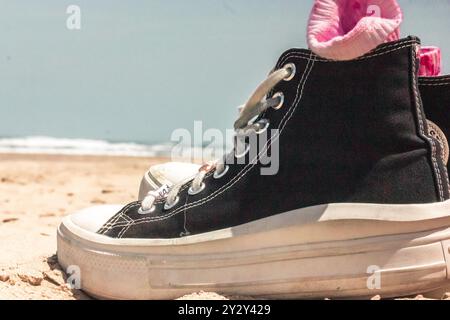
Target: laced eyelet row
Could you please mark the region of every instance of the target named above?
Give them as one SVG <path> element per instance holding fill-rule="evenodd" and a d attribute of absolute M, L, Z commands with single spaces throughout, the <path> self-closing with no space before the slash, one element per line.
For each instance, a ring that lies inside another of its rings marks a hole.
<path fill-rule="evenodd" d="M 280 101 L 276 106 L 272 107 L 274 110 L 278 110 L 282 108 L 284 104 L 285 100 L 285 96 L 284 96 L 283 92 L 278 92 L 273 95 L 273 98 L 278 98 L 281 100 Z M 250 146 L 246 144 L 246 148 L 243 153 L 239 154 L 237 154 L 235 149 L 235 157 L 238 159 L 245 157 L 248 154 L 250 150 Z M 266 132 L 269 127 L 270 123 L 268 122 L 267 122 L 264 127 L 256 132 L 258 135 L 263 133 Z M 292 64 L 293 73 L 288 77 L 285 81 L 289 81 L 293 78 L 293 74 L 295 75 L 295 65 Z"/>
<path fill-rule="evenodd" d="M 289 63 L 284 66 L 283 69 L 290 70 L 290 74 L 283 80 L 285 81 L 290 81 L 295 77 L 296 73 L 296 65 L 293 63 Z M 278 92 L 273 95 L 273 98 L 279 98 L 280 100 L 279 104 L 271 108 L 278 110 L 282 108 L 284 104 L 285 98 L 283 92 Z"/>
<path fill-rule="evenodd" d="M 200 193 L 205 190 L 206 186 L 206 183 L 202 183 L 201 187 L 197 190 L 196 190 L 191 186 L 188 190 L 188 194 L 192 196 L 194 196 Z M 229 169 L 230 168 L 227 164 L 221 173 L 219 173 L 215 171 L 213 176 L 215 179 L 219 179 L 226 175 Z M 165 210 L 169 210 L 176 206 L 180 200 L 178 196 L 173 203 L 168 205 L 168 202 L 165 203 L 164 208 Z M 154 211 L 154 208 L 151 210 Z"/>
<path fill-rule="evenodd" d="M 297 70 L 295 63 L 288 63 L 282 67 L 288 73 L 283 80 L 280 76 L 281 69 L 276 71 L 274 70 L 270 73 L 269 78 L 272 77 L 271 79 L 267 79 L 268 82 L 278 79 L 277 81 L 291 81 L 296 75 Z M 284 106 L 285 98 L 283 92 L 278 92 L 273 95 L 272 99 L 280 98 L 278 104 L 271 107 L 275 110 L 279 110 Z M 213 179 L 220 179 L 228 173 L 230 167 L 227 164 L 219 173 L 216 169 L 213 175 Z M 170 210 L 176 206 L 180 202 L 180 197 L 176 196 L 175 200 L 171 204 L 168 198 L 164 205 L 164 210 Z M 188 194 L 193 196 L 203 192 L 206 188 L 206 184 L 202 183 L 200 189 L 196 190 L 191 186 L 188 190 Z M 237 159 L 245 157 L 250 152 L 250 145 L 245 144 L 245 149 L 243 153 L 239 154 L 236 153 L 236 148 L 234 151 L 234 155 Z M 154 204 L 150 209 L 146 210 L 141 207 L 138 211 L 139 214 L 149 214 L 155 211 L 156 207 Z M 267 131 L 270 125 L 270 123 L 266 120 L 264 127 L 254 132 L 259 135 Z M 253 119 L 247 120 L 243 115 L 243 119 L 238 119 L 235 125 L 237 128 L 241 128 L 240 120 L 243 124 L 244 119 L 248 125 Z M 260 86 L 255 92 L 249 100 L 250 102 L 254 96 L 258 97 L 258 93 L 262 98 L 261 92 L 257 93 L 260 88 L 265 88 L 264 86 Z M 250 108 L 251 108 L 257 105 L 250 104 Z M 176 187 L 181 188 L 181 184 Z M 272 89 L 274 86 L 272 81 L 272 83 Z M 267 92 L 263 93 L 267 96 Z M 272 75 L 274 72 L 278 73 Z M 175 190 L 179 191 L 179 189 L 173 189 Z"/>

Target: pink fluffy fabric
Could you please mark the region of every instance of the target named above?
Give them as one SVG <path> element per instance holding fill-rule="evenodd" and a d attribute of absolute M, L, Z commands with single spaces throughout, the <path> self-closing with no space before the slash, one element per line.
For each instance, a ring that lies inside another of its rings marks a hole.
<path fill-rule="evenodd" d="M 369 52 L 381 44 L 386 42 L 398 40 L 400 37 L 400 25 L 403 19 L 401 8 L 395 0 L 315 0 L 308 24 L 308 43 L 311 50 L 318 55 L 329 59 L 338 60 L 350 60 L 361 56 Z"/>
<path fill-rule="evenodd" d="M 419 76 L 426 76 L 430 77 L 435 76 L 439 76 L 441 73 L 441 50 L 437 47 L 430 46 L 426 47 L 422 47 L 419 55 L 420 63 Z"/>

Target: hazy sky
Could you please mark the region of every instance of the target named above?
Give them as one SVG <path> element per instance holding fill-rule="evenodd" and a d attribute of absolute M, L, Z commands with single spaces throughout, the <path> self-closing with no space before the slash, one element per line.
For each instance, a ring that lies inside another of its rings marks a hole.
<path fill-rule="evenodd" d="M 281 53 L 291 47 L 304 47 L 306 23 L 312 1 L 284 0 L 84 0 L 77 1 L 46 0 L 0 0 L 0 136 L 17 136 L 44 135 L 60 137 L 106 139 L 116 141 L 138 141 L 150 143 L 169 140 L 171 132 L 177 128 L 193 128 L 193 120 L 204 120 L 205 128 L 218 128 L 222 130 L 231 126 L 237 114 L 235 107 L 243 103 L 259 82 L 263 80 Z M 402 35 L 417 34 L 425 44 L 436 44 L 443 48 L 445 70 L 450 73 L 450 18 L 450 0 L 402 0 L 405 19 Z M 66 26 L 66 9 L 71 3 L 81 7 L 81 30 L 69 31 Z"/>

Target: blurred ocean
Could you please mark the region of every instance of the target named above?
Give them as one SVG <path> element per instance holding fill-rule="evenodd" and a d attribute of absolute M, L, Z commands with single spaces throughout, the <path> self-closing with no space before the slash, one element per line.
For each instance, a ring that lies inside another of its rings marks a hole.
<path fill-rule="evenodd" d="M 312 1 L 288 0 L 173 0 L 169 1 L 157 0 L 43 0 L 39 1 L 1 0 L 0 19 L 0 152 L 34 152 L 80 154 L 124 154 L 140 156 L 159 155 L 167 152 L 171 135 L 174 129 L 183 128 L 194 131 L 194 120 L 203 120 L 203 127 L 224 130 L 231 127 L 236 115 L 236 107 L 244 102 L 259 82 L 263 80 L 281 53 L 291 47 L 304 47 L 306 24 Z M 443 51 L 445 73 L 450 71 L 450 18 L 450 0 L 400 0 L 406 18 L 402 30 L 404 35 L 418 35 L 426 45 L 439 45 Z M 68 5 L 78 5 L 81 9 L 81 30 L 69 30 L 66 26 Z"/>
<path fill-rule="evenodd" d="M 172 144 L 146 145 L 134 143 L 112 143 L 102 140 L 80 139 L 75 139 L 57 138 L 33 136 L 34 137 L 12 138 L 8 138 L 0 139 L 0 153 L 42 154 L 75 155 L 100 155 L 117 156 L 146 157 L 169 157 L 171 153 Z"/>

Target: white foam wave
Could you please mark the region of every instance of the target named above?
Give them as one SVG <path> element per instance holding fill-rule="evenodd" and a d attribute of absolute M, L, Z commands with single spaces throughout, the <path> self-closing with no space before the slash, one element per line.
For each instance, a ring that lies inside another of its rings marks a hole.
<path fill-rule="evenodd" d="M 101 140 L 75 139 L 56 138 L 40 136 L 31 136 L 33 137 L 15 138 L 6 138 L 0 139 L 0 153 L 14 153 L 37 154 L 83 155 L 96 155 L 119 156 L 148 157 L 166 157 L 170 156 L 173 145 L 171 144 L 146 145 L 134 143 L 113 143 Z"/>

